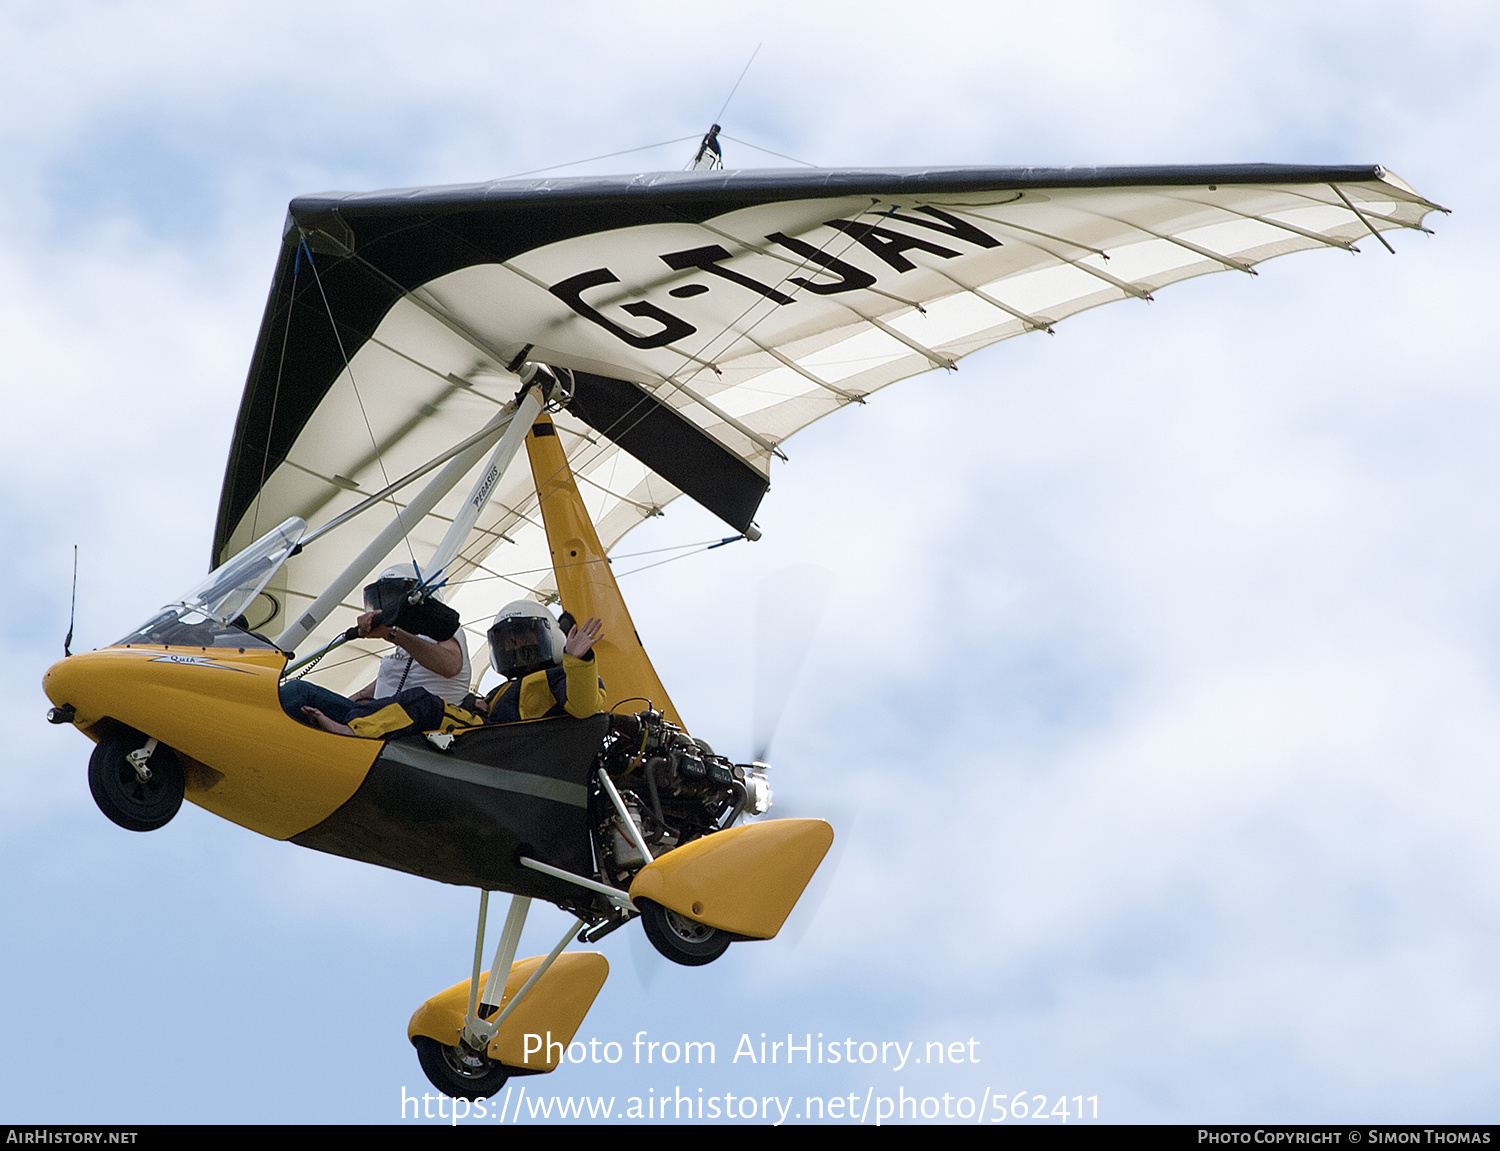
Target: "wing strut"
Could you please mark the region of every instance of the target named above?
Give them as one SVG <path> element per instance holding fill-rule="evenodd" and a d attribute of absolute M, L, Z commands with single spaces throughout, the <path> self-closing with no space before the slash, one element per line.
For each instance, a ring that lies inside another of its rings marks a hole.
<path fill-rule="evenodd" d="M 477 480 L 463 508 L 454 519 L 429 564 L 424 582 L 431 586 L 435 585 L 458 556 L 500 479 L 517 453 L 531 423 L 539 414 L 552 393 L 552 376 L 531 363 L 522 367 L 523 390 L 518 396 L 510 424 L 493 453 L 488 466 Z M 532 382 L 538 375 L 543 386 L 532 386 Z"/>
<path fill-rule="evenodd" d="M 304 548 L 322 536 L 383 502 L 391 495 L 433 471 L 456 456 L 477 444 L 483 448 L 495 440 L 500 432 L 493 423 L 454 445 L 419 467 L 410 472 L 309 532 L 300 542 Z"/>
<path fill-rule="evenodd" d="M 501 436 L 486 467 L 428 565 L 425 585 L 434 586 L 457 557 L 504 472 L 518 452 L 528 427 L 552 395 L 557 381 L 530 362 L 521 368 L 522 388 L 516 399 L 505 406 L 489 423 L 481 436 L 471 437 L 468 447 L 458 453 L 403 511 L 390 523 L 276 641 L 286 651 L 306 637 L 389 553 L 406 533 L 406 522 L 417 523 L 472 469 L 495 433 Z"/>
<path fill-rule="evenodd" d="M 403 538 L 407 524 L 418 524 L 455 485 L 479 462 L 488 443 L 486 437 L 477 440 L 467 449 L 452 459 L 407 506 L 340 574 L 300 617 L 277 637 L 276 644 L 284 650 L 293 650 L 381 563 Z M 512 401 L 489 422 L 488 431 L 501 433 L 510 426 L 516 411 L 516 404 Z"/>

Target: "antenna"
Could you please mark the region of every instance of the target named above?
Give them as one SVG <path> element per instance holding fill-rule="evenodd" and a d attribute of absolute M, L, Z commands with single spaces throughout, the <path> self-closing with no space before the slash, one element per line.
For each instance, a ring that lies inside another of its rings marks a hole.
<path fill-rule="evenodd" d="M 764 42 L 758 44 L 725 100 L 710 129 L 705 135 L 694 158 L 688 166 L 690 170 L 714 170 L 723 168 L 722 150 L 718 142 L 723 115 Z"/>
<path fill-rule="evenodd" d="M 76 592 L 78 561 L 78 549 L 75 543 L 74 548 L 73 581 L 72 586 L 72 600 L 70 606 L 70 618 L 68 631 L 64 643 L 64 651 L 65 659 L 71 655 L 70 646 L 73 635 L 76 610 Z"/>

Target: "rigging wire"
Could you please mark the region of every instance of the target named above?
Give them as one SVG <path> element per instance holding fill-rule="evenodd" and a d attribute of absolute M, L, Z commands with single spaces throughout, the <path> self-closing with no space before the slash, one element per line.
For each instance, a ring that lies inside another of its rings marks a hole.
<path fill-rule="evenodd" d="M 299 235 L 299 243 L 296 250 L 293 279 L 288 298 L 283 338 L 267 431 L 260 478 L 252 521 L 251 541 L 257 539 L 258 517 L 264 495 L 266 473 L 273 435 L 292 317 L 295 308 L 297 282 L 300 271 L 302 251 L 306 244 L 305 238 Z"/>
<path fill-rule="evenodd" d="M 589 163 L 600 160 L 626 155 L 690 141 L 698 137 L 691 135 L 689 136 L 587 158 L 516 173 L 498 178 L 502 180 L 516 179 L 524 176 L 542 173 Z"/>
<path fill-rule="evenodd" d="M 715 540 L 648 550 L 612 558 L 629 558 L 654 554 L 671 550 L 694 549 L 614 576 L 616 580 L 673 562 L 744 539 L 743 534 Z M 321 671 L 328 672 L 363 660 L 383 658 L 375 653 L 358 647 L 348 649 L 352 654 L 346 658 L 322 666 Z M 450 588 L 491 579 L 501 579 L 516 583 L 513 576 L 554 570 L 550 567 L 512 573 L 496 573 L 449 583 Z M 478 637 L 486 634 L 486 617 L 461 622 L 459 627 Z M 321 655 L 305 668 L 301 669 L 293 678 L 300 679 L 322 663 L 325 656 Z"/>
<path fill-rule="evenodd" d="M 724 168 L 722 150 L 717 142 L 721 129 L 720 122 L 724 113 L 763 44 L 758 44 L 747 63 L 734 84 L 719 111 L 712 120 L 711 127 L 702 139 L 696 153 L 684 167 L 683 171 L 716 170 Z"/>
<path fill-rule="evenodd" d="M 614 433 L 637 409 L 645 407 L 647 400 L 655 397 L 643 395 L 642 399 L 628 409 L 614 420 L 608 429 L 598 429 L 606 439 L 618 441 L 618 437 Z M 716 124 L 722 120 L 723 115 L 737 91 L 763 44 L 761 41 L 752 53 L 741 73 L 734 84 L 714 120 Z M 700 346 L 701 350 L 705 350 L 731 331 L 737 323 L 752 311 L 758 304 L 766 302 L 762 300 L 753 303 Z M 802 261 L 783 276 L 776 286 L 778 290 L 787 285 L 791 276 L 806 269 L 811 257 L 804 257 Z M 734 141 L 793 162 L 816 168 L 817 165 L 742 141 Z M 637 419 L 619 431 L 620 436 L 626 435 L 651 414 L 653 409 L 646 408 Z M 768 310 L 763 316 L 743 332 L 736 332 L 736 336 L 748 336 L 750 332 L 774 311 Z M 682 363 L 669 377 L 681 371 L 695 358 L 685 353 Z M 834 242 L 839 236 L 830 236 L 817 250 L 820 254 L 829 244 Z M 840 253 L 840 257 L 857 241 L 851 236 Z M 662 381 L 675 390 L 681 391 L 681 386 L 676 384 L 668 377 Z M 701 373 L 704 365 L 700 364 L 687 379 L 691 380 Z M 872 201 L 871 208 L 867 208 L 858 215 L 863 215 L 872 209 L 877 201 Z M 794 294 L 798 286 L 794 285 L 790 294 Z"/>
<path fill-rule="evenodd" d="M 687 552 L 682 555 L 669 557 L 628 571 L 616 574 L 616 580 L 677 561 L 700 553 L 698 552 Z M 746 537 L 742 535 L 735 537 L 730 537 L 710 545 L 700 550 L 705 552 Z"/>
<path fill-rule="evenodd" d="M 551 572 L 562 569 L 586 566 L 600 561 L 592 560 L 581 560 L 575 563 L 555 564 L 542 567 L 506 572 L 487 572 L 483 575 L 469 576 L 459 580 L 445 581 L 447 588 L 458 588 L 474 583 L 498 579 L 515 583 L 521 587 L 526 586 L 519 582 L 518 577 Z M 742 533 L 720 539 L 647 550 L 640 552 L 606 557 L 605 562 L 612 564 L 616 559 L 635 558 L 670 551 L 682 551 L 684 555 L 674 556 L 646 567 L 652 567 L 702 551 L 712 550 L 746 538 Z M 624 574 L 647 569 L 643 567 Z"/>
<path fill-rule="evenodd" d="M 784 159 L 812 168 L 817 168 L 819 165 L 792 157 L 728 135 L 721 131 L 720 138 Z"/>
<path fill-rule="evenodd" d="M 712 122 L 716 124 L 721 122 L 724 113 L 763 44 L 761 41 L 752 53 L 735 84 Z"/>
<path fill-rule="evenodd" d="M 676 550 L 685 550 L 697 548 L 704 550 L 711 550 L 742 539 L 744 535 L 736 535 L 715 540 L 700 541 L 691 544 L 675 545 L 668 547 L 649 549 L 633 553 L 625 553 L 609 557 L 611 561 L 619 559 L 632 558 Z"/>
<path fill-rule="evenodd" d="M 312 270 L 349 378 L 351 385 L 372 445 L 385 487 L 389 487 L 390 483 L 379 446 L 370 423 L 337 323 L 310 249 L 303 238 L 303 244 L 307 252 L 309 265 Z M 390 499 L 397 521 L 401 528 L 403 542 L 406 546 L 414 567 L 418 567 L 409 536 L 409 531 L 402 516 L 402 508 L 392 491 Z"/>

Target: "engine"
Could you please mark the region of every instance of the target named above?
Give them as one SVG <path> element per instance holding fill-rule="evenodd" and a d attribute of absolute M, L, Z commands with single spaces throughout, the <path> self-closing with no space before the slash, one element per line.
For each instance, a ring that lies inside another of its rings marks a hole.
<path fill-rule="evenodd" d="M 654 710 L 611 717 L 610 729 L 594 765 L 606 771 L 653 857 L 708 834 L 730 827 L 744 814 L 759 815 L 770 809 L 772 800 L 764 764 L 739 765 L 715 753 L 707 743 L 695 739 Z M 610 798 L 597 787 L 591 797 L 600 880 L 613 885 L 628 886 L 629 878 L 646 862 Z"/>

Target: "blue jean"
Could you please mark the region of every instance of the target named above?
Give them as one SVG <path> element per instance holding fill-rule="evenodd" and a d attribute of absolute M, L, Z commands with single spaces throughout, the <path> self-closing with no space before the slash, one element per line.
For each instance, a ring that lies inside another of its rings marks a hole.
<path fill-rule="evenodd" d="M 306 722 L 302 712 L 304 706 L 315 707 L 337 723 L 347 723 L 358 704 L 330 690 L 303 680 L 292 680 L 281 684 L 279 691 L 281 704 L 289 716 L 301 722 Z"/>

